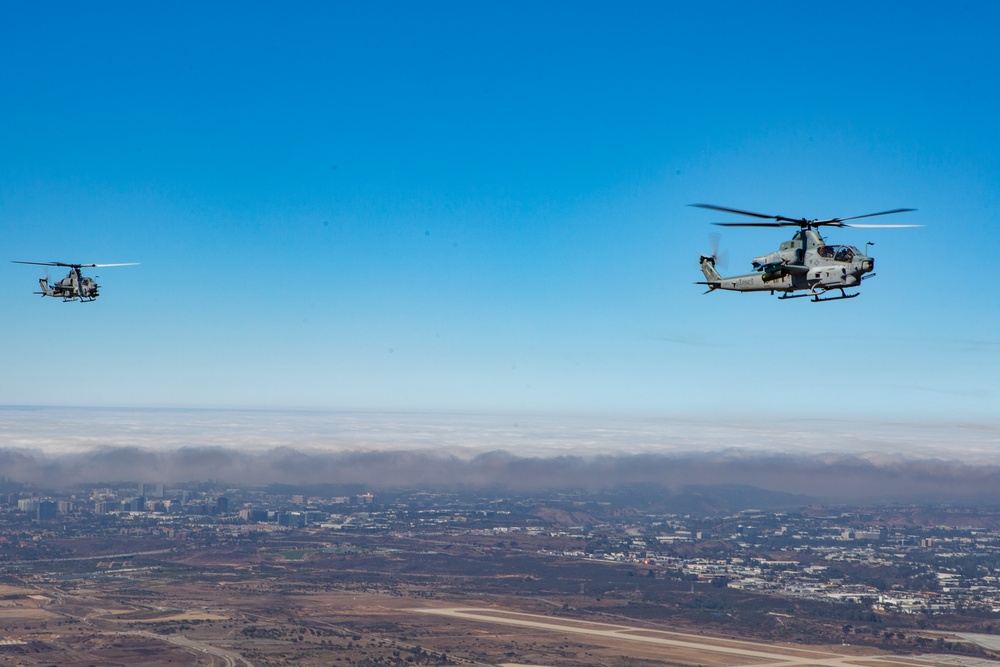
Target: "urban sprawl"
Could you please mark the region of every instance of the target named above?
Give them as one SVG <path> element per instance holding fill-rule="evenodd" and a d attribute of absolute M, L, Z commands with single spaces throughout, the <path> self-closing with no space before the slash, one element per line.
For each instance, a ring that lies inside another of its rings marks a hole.
<path fill-rule="evenodd" d="M 172 488 L 157 483 L 124 485 L 47 495 L 29 490 L 10 490 L 3 494 L 0 566 L 11 570 L 31 566 L 35 577 L 45 577 L 37 565 L 75 557 L 64 538 L 54 547 L 45 537 L 154 536 L 170 538 L 177 549 L 196 548 L 201 540 L 250 540 L 264 532 L 301 531 L 349 540 L 352 534 L 415 534 L 447 540 L 461 535 L 488 538 L 495 549 L 511 551 L 533 550 L 536 555 L 628 564 L 640 575 L 681 578 L 696 587 L 731 587 L 768 594 L 864 605 L 874 611 L 931 614 L 945 612 L 1000 613 L 1000 512 L 902 506 L 873 508 L 815 506 L 783 511 L 747 509 L 724 514 L 621 511 L 612 496 L 562 493 L 523 495 L 436 493 L 424 491 L 320 495 L 228 488 L 208 482 Z M 107 571 L 128 571 L 129 554 L 113 554 L 99 564 Z"/>

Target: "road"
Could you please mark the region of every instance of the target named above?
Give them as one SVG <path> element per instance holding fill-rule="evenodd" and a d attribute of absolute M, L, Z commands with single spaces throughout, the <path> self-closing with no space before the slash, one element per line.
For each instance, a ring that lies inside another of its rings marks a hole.
<path fill-rule="evenodd" d="M 0 567 L 16 567 L 75 561 L 98 560 L 118 560 L 132 558 L 139 556 L 154 555 L 168 553 L 175 551 L 175 548 L 166 548 L 161 549 L 112 554 L 104 554 L 84 556 L 59 557 L 55 558 L 41 558 L 33 560 L 0 561 Z"/>
<path fill-rule="evenodd" d="M 241 664 L 247 667 L 255 667 L 255 665 L 237 652 L 224 649 L 188 638 L 182 635 L 163 635 L 141 630 L 134 630 L 130 631 L 120 631 L 112 634 L 137 636 L 162 641 L 203 653 L 211 655 L 222 660 L 224 667 L 236 667 Z"/>

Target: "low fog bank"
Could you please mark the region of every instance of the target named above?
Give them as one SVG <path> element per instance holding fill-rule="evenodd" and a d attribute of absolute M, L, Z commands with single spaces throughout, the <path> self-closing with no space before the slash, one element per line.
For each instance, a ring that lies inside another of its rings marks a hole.
<path fill-rule="evenodd" d="M 362 485 L 374 491 L 398 489 L 459 490 L 491 489 L 524 492 L 555 490 L 609 490 L 652 485 L 676 493 L 694 486 L 739 485 L 830 501 L 861 502 L 867 501 L 1000 503 L 1000 422 L 980 424 L 798 419 L 699 420 L 590 415 L 536 415 L 234 410 L 40 408 L 0 406 L 0 475 L 13 482 L 33 484 L 42 489 L 61 489 L 104 482 L 161 482 L 167 484 L 214 480 L 234 486 L 305 485 Z"/>
<path fill-rule="evenodd" d="M 80 408 L 0 406 L 0 446 L 56 455 L 86 452 L 102 447 L 131 447 L 153 450 L 176 451 L 183 448 L 228 448 L 261 455 L 283 446 L 306 452 L 383 451 L 421 451 L 446 452 L 464 456 L 500 450 L 522 457 L 538 457 L 705 453 L 742 449 L 753 452 L 791 452 L 804 456 L 818 456 L 830 451 L 852 456 L 901 455 L 915 459 L 943 458 L 973 464 L 1000 465 L 1000 420 L 986 423 L 887 421 L 765 416 L 703 419 L 670 417 L 607 415 L 398 412 Z"/>
<path fill-rule="evenodd" d="M 827 502 L 957 502 L 981 504 L 1000 503 L 1000 467 L 926 458 L 832 454 L 790 455 L 740 449 L 704 453 L 526 457 L 499 450 L 465 455 L 424 450 L 315 452 L 282 447 L 252 453 L 227 447 L 182 447 L 172 451 L 134 447 L 100 447 L 83 452 L 54 454 L 17 448 L 0 448 L 0 474 L 10 482 L 31 484 L 41 489 L 62 489 L 101 483 L 140 481 L 170 484 L 212 480 L 234 486 L 263 487 L 270 485 L 361 485 L 372 490 L 416 489 L 461 491 L 478 489 L 519 492 L 566 490 L 598 491 L 653 485 L 674 493 L 699 485 L 738 485 L 803 496 Z"/>

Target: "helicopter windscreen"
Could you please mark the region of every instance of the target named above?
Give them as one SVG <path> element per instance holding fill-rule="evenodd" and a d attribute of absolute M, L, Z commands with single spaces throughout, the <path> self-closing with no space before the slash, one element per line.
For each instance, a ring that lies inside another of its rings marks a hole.
<path fill-rule="evenodd" d="M 851 262 L 855 256 L 860 254 L 857 248 L 852 246 L 834 245 L 825 245 L 817 247 L 817 253 L 824 258 L 836 261 L 847 262 Z"/>

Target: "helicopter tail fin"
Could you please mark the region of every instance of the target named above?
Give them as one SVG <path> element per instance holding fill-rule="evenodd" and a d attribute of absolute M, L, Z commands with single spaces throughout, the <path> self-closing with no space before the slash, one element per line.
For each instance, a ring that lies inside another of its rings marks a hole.
<path fill-rule="evenodd" d="M 706 278 L 706 282 L 702 283 L 709 286 L 709 291 L 719 288 L 722 278 L 715 268 L 715 256 L 700 256 L 700 262 L 701 268 Z"/>
<path fill-rule="evenodd" d="M 48 277 L 39 279 L 40 290 L 39 294 L 43 296 L 54 296 L 54 291 L 50 287 L 48 283 Z"/>

